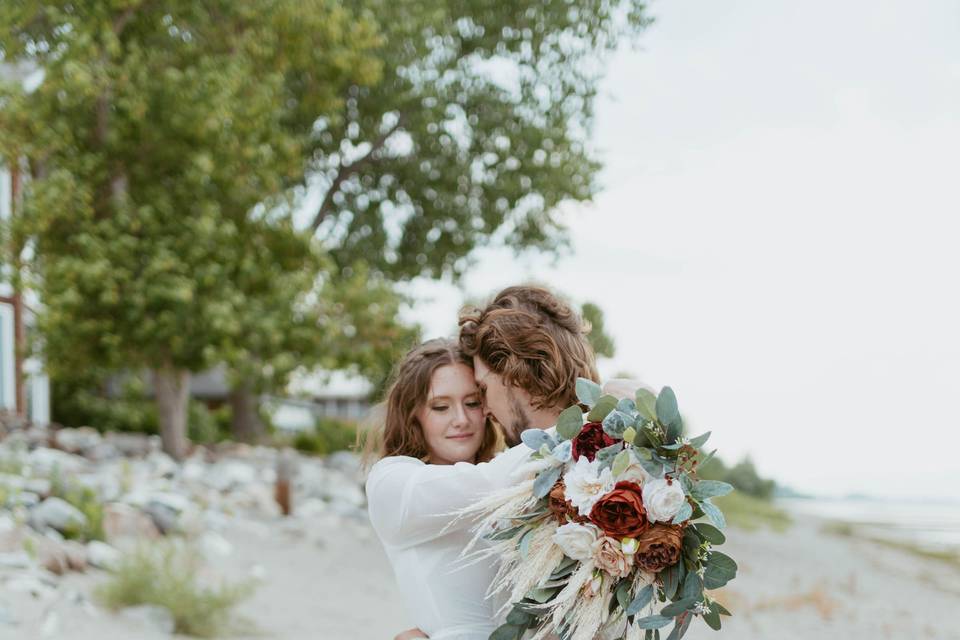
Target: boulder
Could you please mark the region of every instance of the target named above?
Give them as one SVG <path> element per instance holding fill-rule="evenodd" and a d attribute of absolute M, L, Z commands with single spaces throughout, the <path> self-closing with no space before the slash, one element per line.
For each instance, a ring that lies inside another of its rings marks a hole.
<path fill-rule="evenodd" d="M 35 528 L 41 530 L 45 527 L 50 527 L 60 532 L 85 527 L 88 521 L 86 516 L 78 509 L 61 498 L 55 497 L 49 497 L 31 511 L 31 520 Z"/>

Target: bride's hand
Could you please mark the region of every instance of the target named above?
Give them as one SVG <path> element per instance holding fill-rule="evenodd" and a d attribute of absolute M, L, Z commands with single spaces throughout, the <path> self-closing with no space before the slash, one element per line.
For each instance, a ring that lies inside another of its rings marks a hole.
<path fill-rule="evenodd" d="M 418 628 L 414 628 L 405 631 L 395 636 L 394 640 L 412 640 L 418 638 L 429 638 L 423 631 Z"/>

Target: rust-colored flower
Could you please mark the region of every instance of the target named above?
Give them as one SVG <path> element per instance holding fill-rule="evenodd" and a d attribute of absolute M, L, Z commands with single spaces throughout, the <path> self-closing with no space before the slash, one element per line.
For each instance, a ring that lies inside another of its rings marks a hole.
<path fill-rule="evenodd" d="M 637 539 L 638 546 L 635 556 L 635 562 L 637 566 L 648 572 L 655 573 L 675 564 L 680 560 L 682 545 L 683 526 L 657 523 L 650 527 L 641 535 Z"/>
<path fill-rule="evenodd" d="M 562 477 L 555 484 L 548 495 L 548 508 L 560 524 L 566 523 L 570 521 L 581 523 L 588 522 L 589 519 L 580 515 L 577 508 L 569 501 L 565 498 L 565 485 Z"/>
<path fill-rule="evenodd" d="M 617 441 L 603 431 L 602 424 L 598 422 L 586 423 L 578 435 L 573 438 L 572 443 L 572 459 L 576 462 L 582 455 L 590 461 L 594 460 L 597 452 L 605 447 L 613 445 Z"/>
<path fill-rule="evenodd" d="M 646 517 L 646 512 L 643 504 L 641 487 L 633 482 L 621 481 L 616 484 L 613 490 L 599 499 L 591 511 L 590 516 L 591 521 L 602 529 L 606 535 L 614 538 L 637 537 L 649 527 Z"/>

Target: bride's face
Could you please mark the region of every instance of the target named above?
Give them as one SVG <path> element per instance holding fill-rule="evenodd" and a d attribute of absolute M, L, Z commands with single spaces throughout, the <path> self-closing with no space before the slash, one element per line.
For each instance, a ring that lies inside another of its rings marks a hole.
<path fill-rule="evenodd" d="M 484 439 L 485 419 L 483 407 L 472 369 L 465 365 L 457 363 L 440 367 L 432 374 L 430 387 L 426 401 L 415 414 L 421 426 L 428 450 L 429 460 L 432 464 L 451 464 L 463 461 L 473 463 Z"/>

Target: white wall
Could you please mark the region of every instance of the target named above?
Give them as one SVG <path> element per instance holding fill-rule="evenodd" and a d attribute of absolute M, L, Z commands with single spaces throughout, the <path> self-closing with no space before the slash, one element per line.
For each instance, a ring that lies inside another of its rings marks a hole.
<path fill-rule="evenodd" d="M 13 411 L 16 407 L 15 364 L 15 358 L 14 315 L 12 306 L 5 304 L 0 304 L 0 408 Z"/>

